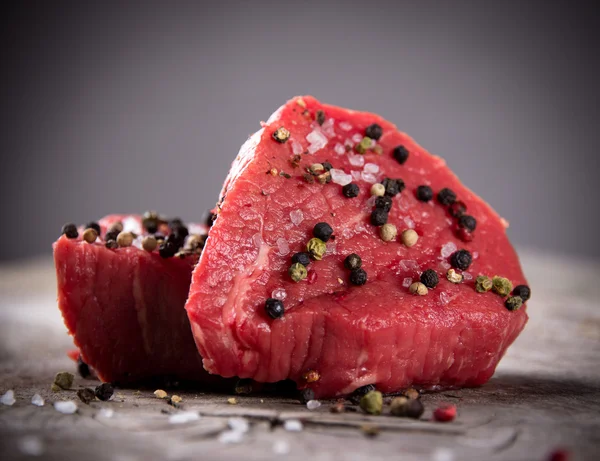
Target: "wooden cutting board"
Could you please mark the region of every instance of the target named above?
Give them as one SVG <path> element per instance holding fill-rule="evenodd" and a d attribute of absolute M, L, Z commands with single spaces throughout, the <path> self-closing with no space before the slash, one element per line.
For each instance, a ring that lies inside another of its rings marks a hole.
<path fill-rule="evenodd" d="M 73 391 L 51 392 L 50 386 L 57 371 L 75 371 L 65 352 L 72 344 L 56 307 L 53 266 L 50 259 L 0 266 L 0 395 L 12 388 L 17 402 L 11 406 L 0 405 L 0 459 L 60 459 L 110 460 L 125 461 L 158 459 L 179 460 L 195 459 L 242 460 L 274 459 L 305 460 L 418 460 L 447 461 L 480 460 L 547 460 L 551 451 L 564 447 L 575 460 L 600 460 L 600 264 L 523 251 L 522 260 L 534 294 L 528 305 L 530 322 L 501 363 L 492 381 L 480 388 L 423 395 L 426 411 L 420 422 L 387 416 L 367 416 L 359 412 L 331 414 L 329 401 L 311 412 L 296 399 L 266 395 L 236 396 L 237 404 L 228 403 L 229 393 L 218 394 L 175 390 L 183 399 L 182 408 L 174 408 L 153 395 L 153 389 L 118 389 L 112 401 L 82 404 Z M 454 423 L 431 422 L 432 410 L 445 401 L 457 405 L 459 414 Z M 78 412 L 72 415 L 59 414 L 53 407 L 55 400 L 77 400 Z M 249 423 L 248 431 L 240 437 L 226 432 L 232 418 L 242 418 Z M 74 388 L 93 387 L 99 383 L 76 377 Z M 302 422 L 302 431 L 289 431 L 284 428 L 288 420 Z M 173 414 L 193 415 L 194 420 L 175 425 Z M 31 397 L 38 392 L 47 402 L 42 408 L 31 404 Z M 228 437 L 240 438 L 234 443 L 226 443 Z"/>

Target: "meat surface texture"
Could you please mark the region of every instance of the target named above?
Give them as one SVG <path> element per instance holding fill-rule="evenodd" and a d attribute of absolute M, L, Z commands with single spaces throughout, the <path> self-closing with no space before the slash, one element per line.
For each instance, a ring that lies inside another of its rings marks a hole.
<path fill-rule="evenodd" d="M 237 376 L 267 383 L 292 378 L 300 388 L 311 387 L 319 398 L 348 394 L 361 386 L 373 383 L 382 392 L 394 392 L 412 385 L 430 389 L 481 385 L 491 377 L 499 360 L 527 322 L 526 307 L 510 312 L 504 305 L 505 298 L 491 291 L 479 294 L 474 285 L 478 274 L 506 276 L 514 285 L 526 283 L 520 264 L 505 232 L 507 224 L 490 206 L 460 183 L 441 158 L 430 154 L 392 124 L 376 115 L 325 105 L 309 96 L 288 101 L 242 146 L 222 190 L 217 217 L 192 278 L 190 293 L 186 306 L 195 340 L 207 371 L 227 377 Z M 375 199 L 370 195 L 371 186 L 387 178 L 402 179 L 407 187 L 394 198 L 387 222 L 397 226 L 398 237 L 388 242 L 381 240 L 380 229 L 370 221 Z M 308 264 L 308 278 L 295 283 L 287 272 L 294 254 L 305 250 L 316 223 L 327 222 L 335 232 L 322 259 Z M 418 201 L 416 191 L 419 185 L 429 185 L 436 195 L 442 188 L 450 188 L 478 223 L 473 233 L 460 233 L 456 219 L 435 197 L 429 202 Z M 460 284 L 451 283 L 446 276 L 454 249 L 467 249 L 474 261 L 466 271 L 455 270 L 465 278 Z M 369 281 L 362 286 L 353 286 L 343 260 L 353 252 L 360 256 Z M 423 297 L 411 293 L 409 287 L 427 269 L 434 269 L 440 282 Z M 306 172 L 312 164 L 330 162 L 334 181 L 322 184 L 319 177 Z M 282 298 L 286 314 L 272 320 L 264 311 L 267 298 Z M 401 231 L 412 227 L 420 238 L 411 248 L 400 242 Z M 341 185 L 349 180 L 359 186 L 358 197 L 345 197 Z M 280 143 L 273 135 L 282 126 L 290 132 L 290 138 Z M 400 145 L 410 154 L 404 163 L 399 162 L 393 151 Z M 378 141 L 362 139 L 367 132 L 376 137 L 372 123 L 383 128 Z M 367 152 L 358 154 L 361 140 Z"/>
<path fill-rule="evenodd" d="M 158 377 L 186 380 L 215 381 L 203 368 L 193 340 L 184 306 L 187 297 L 192 271 L 198 256 L 162 258 L 156 250 L 150 253 L 135 246 L 108 249 L 100 239 L 95 243 L 89 244 L 82 240 L 80 228 L 79 238 L 70 239 L 63 235 L 54 243 L 54 258 L 57 275 L 58 303 L 66 326 L 81 354 L 83 361 L 93 367 L 101 380 L 109 382 L 132 383 Z M 142 233 L 140 217 L 133 215 L 111 215 L 99 221 L 102 236 L 113 222 L 120 221 L 128 229 L 138 234 Z M 205 226 L 195 226 L 199 230 L 206 231 Z"/>

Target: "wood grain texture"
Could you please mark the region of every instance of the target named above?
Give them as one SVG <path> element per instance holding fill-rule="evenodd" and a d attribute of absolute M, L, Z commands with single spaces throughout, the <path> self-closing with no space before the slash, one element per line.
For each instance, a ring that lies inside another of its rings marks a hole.
<path fill-rule="evenodd" d="M 43 459 L 71 459 L 132 461 L 154 459 L 181 460 L 201 459 L 238 460 L 280 459 L 301 460 L 434 460 L 546 460 L 550 452 L 562 446 L 570 451 L 574 460 L 600 460 L 600 264 L 523 252 L 522 260 L 534 294 L 528 308 L 531 321 L 501 363 L 493 379 L 481 388 L 450 391 L 422 396 L 426 411 L 420 422 L 387 416 L 368 416 L 358 412 L 331 414 L 329 401 L 313 412 L 291 397 L 267 395 L 237 396 L 237 405 L 227 404 L 230 394 L 203 393 L 196 390 L 176 390 L 184 400 L 179 410 L 154 397 L 152 390 L 119 389 L 111 402 L 80 403 L 77 415 L 60 415 L 51 405 L 55 400 L 77 399 L 74 391 L 50 392 L 50 386 L 55 372 L 75 369 L 64 353 L 72 344 L 56 308 L 53 267 L 47 260 L 0 267 L 0 394 L 13 388 L 17 401 L 13 406 L 0 405 L 0 459 L 32 459 L 26 452 L 33 440 Z M 239 444 L 223 444 L 219 440 L 230 418 L 242 417 L 250 421 L 250 429 Z M 460 412 L 456 421 L 444 424 L 431 421 L 432 410 L 442 402 L 456 403 Z M 169 424 L 170 415 L 186 411 L 198 412 L 200 419 L 183 424 Z M 287 432 L 282 424 L 295 418 L 304 422 L 303 432 Z M 366 436 L 360 428 L 365 425 L 377 426 L 381 432 L 375 437 Z M 43 408 L 30 404 L 33 393 L 40 393 L 47 402 Z M 75 387 L 96 386 L 97 382 L 76 378 Z M 103 416 L 102 409 L 114 409 L 112 417 Z"/>

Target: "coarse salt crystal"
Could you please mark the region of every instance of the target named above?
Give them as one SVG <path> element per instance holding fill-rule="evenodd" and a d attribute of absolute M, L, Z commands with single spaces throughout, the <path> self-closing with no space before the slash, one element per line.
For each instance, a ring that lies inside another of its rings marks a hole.
<path fill-rule="evenodd" d="M 334 124 L 335 120 L 333 118 L 329 118 L 322 124 L 321 129 L 325 135 L 329 138 L 331 138 L 335 136 Z"/>
<path fill-rule="evenodd" d="M 331 169 L 330 172 L 332 180 L 333 183 L 343 186 L 348 184 L 352 182 L 352 175 L 348 174 L 346 174 L 343 170 L 335 169 Z"/>
<path fill-rule="evenodd" d="M 334 152 L 335 150 L 336 154 L 341 155 L 345 154 L 346 151 L 344 146 L 340 143 L 337 143 L 334 147 Z"/>
<path fill-rule="evenodd" d="M 378 181 L 375 175 L 374 174 L 363 171 L 362 170 L 361 176 L 362 180 L 368 183 L 372 184 Z"/>
<path fill-rule="evenodd" d="M 473 278 L 472 274 L 468 272 L 464 272 L 462 273 L 464 280 L 472 280 Z"/>
<path fill-rule="evenodd" d="M 283 301 L 286 299 L 287 295 L 287 293 L 285 289 L 283 288 L 277 288 L 273 290 L 271 296 L 273 297 L 271 298 L 277 299 Z"/>
<path fill-rule="evenodd" d="M 359 222 L 355 224 L 355 233 L 361 233 L 366 231 L 366 228 L 364 224 L 365 223 Z"/>
<path fill-rule="evenodd" d="M 200 419 L 200 415 L 196 412 L 187 411 L 189 412 L 182 412 L 170 415 L 168 420 L 170 424 L 184 424 L 184 423 L 196 421 Z"/>
<path fill-rule="evenodd" d="M 308 153 L 313 154 L 326 146 L 328 142 L 328 138 L 324 135 L 320 129 L 314 128 L 306 137 L 307 141 L 311 144 L 308 147 Z"/>
<path fill-rule="evenodd" d="M 218 439 L 220 443 L 226 444 L 241 443 L 244 437 L 244 434 L 245 433 L 233 430 L 228 430 L 220 433 Z"/>
<path fill-rule="evenodd" d="M 73 401 L 58 401 L 54 403 L 54 407 L 57 412 L 64 414 L 74 414 L 77 410 L 77 404 Z"/>
<path fill-rule="evenodd" d="M 439 265 L 443 268 L 442 269 L 446 270 L 450 268 L 451 266 L 447 261 L 443 261 L 439 263 L 441 264 Z"/>
<path fill-rule="evenodd" d="M 320 407 L 322 403 L 317 400 L 310 400 L 306 403 L 306 407 L 311 411 L 316 409 Z"/>
<path fill-rule="evenodd" d="M 344 131 L 349 131 L 352 129 L 352 125 L 349 123 L 345 121 L 339 123 L 340 128 Z"/>
<path fill-rule="evenodd" d="M 292 223 L 297 226 L 304 220 L 303 212 L 299 209 L 295 210 L 290 212 L 290 218 Z"/>
<path fill-rule="evenodd" d="M 412 283 L 412 278 L 408 277 L 406 278 L 404 278 L 403 281 L 402 286 L 406 288 L 410 287 L 410 286 Z"/>
<path fill-rule="evenodd" d="M 405 271 L 414 270 L 418 269 L 418 265 L 417 261 L 413 260 L 401 260 L 400 262 L 400 266 L 404 272 Z"/>
<path fill-rule="evenodd" d="M 292 152 L 294 155 L 298 155 L 302 153 L 303 152 L 303 148 L 299 141 L 293 138 L 290 138 L 290 143 L 292 148 Z"/>
<path fill-rule="evenodd" d="M 360 181 L 362 178 L 362 172 L 357 170 L 352 170 L 351 172 L 352 176 L 355 181 Z"/>
<path fill-rule="evenodd" d="M 414 221 L 409 217 L 407 215 L 403 220 L 408 228 L 413 229 L 414 229 L 415 225 Z"/>
<path fill-rule="evenodd" d="M 273 448 L 272 446 L 273 453 L 274 453 L 278 455 L 286 455 L 290 453 L 290 447 L 289 443 L 285 440 L 278 440 L 273 443 Z"/>
<path fill-rule="evenodd" d="M 365 161 L 364 156 L 359 154 L 355 154 L 349 153 L 348 156 L 349 161 L 351 165 L 358 167 L 362 167 L 364 165 Z"/>
<path fill-rule="evenodd" d="M 283 238 L 278 238 L 276 242 L 278 249 L 278 254 L 282 256 L 286 256 L 290 251 L 289 245 L 287 241 Z"/>
<path fill-rule="evenodd" d="M 291 420 L 286 420 L 284 423 L 284 429 L 288 431 L 295 432 L 302 431 L 303 429 L 303 425 L 301 421 L 297 419 L 289 419 Z"/>
<path fill-rule="evenodd" d="M 228 421 L 228 425 L 230 429 L 237 432 L 246 433 L 249 431 L 249 424 L 247 420 L 243 418 L 230 418 Z"/>
<path fill-rule="evenodd" d="M 100 416 L 104 418 L 108 419 L 112 418 L 114 414 L 114 410 L 110 408 L 102 408 L 99 413 Z"/>
<path fill-rule="evenodd" d="M 43 454 L 44 450 L 44 446 L 43 441 L 39 437 L 31 435 L 27 435 L 18 439 L 17 444 L 20 451 L 24 454 L 30 456 L 39 456 Z"/>
<path fill-rule="evenodd" d="M 362 141 L 363 137 L 363 135 L 359 133 L 355 133 L 351 138 L 354 143 L 360 143 Z"/>
<path fill-rule="evenodd" d="M 350 138 L 346 138 L 344 142 L 345 149 L 346 148 L 352 148 L 354 143 L 353 142 Z"/>
<path fill-rule="evenodd" d="M 0 401 L 3 405 L 12 406 L 16 401 L 13 390 L 8 390 L 5 394 L 0 397 Z"/>
<path fill-rule="evenodd" d="M 371 163 L 366 163 L 364 166 L 363 171 L 367 173 L 371 173 L 376 174 L 379 172 L 379 167 L 377 164 Z"/>
<path fill-rule="evenodd" d="M 451 256 L 457 249 L 457 247 L 455 243 L 451 242 L 447 242 L 447 243 L 443 245 L 440 252 L 441 258 L 447 258 Z"/>
<path fill-rule="evenodd" d="M 450 299 L 449 300 L 449 295 L 445 292 L 441 292 L 439 296 L 440 301 L 442 305 L 445 305 L 449 303 Z"/>
<path fill-rule="evenodd" d="M 348 239 L 352 237 L 353 235 L 353 234 L 352 230 L 348 227 L 344 227 L 344 228 L 342 231 L 342 236 L 344 239 Z"/>
<path fill-rule="evenodd" d="M 38 407 L 44 406 L 45 400 L 37 393 L 32 396 L 31 403 L 36 406 L 40 406 Z"/>
<path fill-rule="evenodd" d="M 480 254 L 476 251 L 475 250 L 472 254 L 472 256 L 473 260 L 474 260 L 478 259 L 479 255 Z"/>
<path fill-rule="evenodd" d="M 376 196 L 371 196 L 365 203 L 365 208 L 368 210 L 372 209 L 372 208 L 375 204 L 376 201 L 378 197 Z"/>

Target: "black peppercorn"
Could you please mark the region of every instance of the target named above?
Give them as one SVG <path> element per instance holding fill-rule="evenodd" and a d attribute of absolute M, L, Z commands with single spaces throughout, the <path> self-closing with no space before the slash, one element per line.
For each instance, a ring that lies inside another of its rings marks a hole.
<path fill-rule="evenodd" d="M 367 384 L 356 389 L 349 398 L 349 399 L 353 404 L 358 405 L 359 405 L 360 401 L 361 398 L 368 393 L 372 391 L 375 391 L 376 389 L 375 385 L 371 384 Z"/>
<path fill-rule="evenodd" d="M 451 204 L 455 202 L 457 197 L 456 195 L 451 189 L 447 188 L 443 188 L 438 194 L 437 198 L 439 203 L 445 206 L 451 205 Z"/>
<path fill-rule="evenodd" d="M 392 197 L 402 192 L 405 187 L 405 182 L 401 179 L 397 179 L 385 178 L 382 182 L 385 188 L 385 195 Z"/>
<path fill-rule="evenodd" d="M 514 288 L 512 292 L 513 296 L 517 296 L 521 298 L 523 302 L 525 302 L 530 299 L 531 293 L 530 289 L 528 286 L 524 285 L 519 285 Z"/>
<path fill-rule="evenodd" d="M 324 167 L 325 171 L 329 171 L 333 168 L 332 164 L 326 161 L 322 163 L 323 167 Z"/>
<path fill-rule="evenodd" d="M 109 249 L 116 249 L 118 248 L 118 244 L 115 239 L 108 239 L 110 240 L 106 240 L 105 247 Z"/>
<path fill-rule="evenodd" d="M 72 239 L 73 239 L 78 237 L 78 233 L 77 228 L 74 223 L 67 223 L 63 225 L 61 230 L 61 234 L 64 234 L 67 238 Z"/>
<path fill-rule="evenodd" d="M 344 263 L 344 267 L 349 270 L 355 270 L 360 268 L 362 264 L 362 260 L 358 254 L 352 253 L 345 258 Z"/>
<path fill-rule="evenodd" d="M 391 197 L 387 196 L 381 196 L 376 198 L 375 204 L 375 208 L 377 209 L 381 209 L 387 212 L 391 210 L 393 202 Z"/>
<path fill-rule="evenodd" d="M 306 388 L 300 391 L 300 399 L 302 403 L 306 403 L 311 400 L 315 400 L 315 395 L 314 391 L 310 388 Z"/>
<path fill-rule="evenodd" d="M 323 110 L 317 110 L 316 113 L 316 120 L 319 125 L 323 125 L 323 122 L 324 124 L 326 118 Z"/>
<path fill-rule="evenodd" d="M 456 201 L 452 203 L 448 206 L 448 211 L 451 216 L 455 218 L 460 218 L 465 213 L 467 208 L 463 201 Z"/>
<path fill-rule="evenodd" d="M 266 312 L 272 319 L 276 319 L 281 318 L 284 314 L 284 307 L 283 302 L 279 300 L 274 298 L 268 298 L 265 303 L 265 308 Z"/>
<path fill-rule="evenodd" d="M 416 196 L 419 201 L 425 202 L 429 202 L 433 197 L 433 191 L 431 187 L 426 185 L 420 185 L 419 187 L 418 185 L 416 192 Z"/>
<path fill-rule="evenodd" d="M 102 383 L 102 384 L 96 387 L 94 392 L 96 397 L 100 400 L 105 401 L 109 400 L 112 396 L 114 392 L 114 390 L 113 386 L 109 383 Z"/>
<path fill-rule="evenodd" d="M 214 213 L 210 212 L 209 213 L 205 222 L 208 227 L 210 227 L 214 224 L 213 223 L 217 216 Z"/>
<path fill-rule="evenodd" d="M 466 250 L 462 249 L 453 253 L 450 258 L 450 262 L 453 267 L 464 271 L 468 269 L 472 262 L 472 256 L 470 252 Z"/>
<path fill-rule="evenodd" d="M 422 283 L 428 288 L 432 289 L 436 287 L 439 282 L 438 276 L 436 272 L 432 269 L 427 269 L 421 274 L 420 279 L 421 283 Z"/>
<path fill-rule="evenodd" d="M 309 265 L 311 261 L 310 254 L 306 252 L 298 252 L 292 256 L 292 263 L 294 264 L 298 263 L 307 266 Z"/>
<path fill-rule="evenodd" d="M 358 185 L 354 183 L 350 183 L 342 187 L 342 192 L 344 196 L 349 198 L 353 198 L 358 196 L 360 190 Z"/>
<path fill-rule="evenodd" d="M 352 284 L 357 286 L 364 285 L 367 281 L 367 273 L 362 268 L 358 268 L 351 271 L 349 280 Z"/>
<path fill-rule="evenodd" d="M 365 135 L 370 138 L 375 140 L 379 140 L 383 133 L 383 130 L 381 126 L 375 123 L 370 125 L 365 129 Z"/>
<path fill-rule="evenodd" d="M 375 225 L 376 226 L 381 226 L 387 223 L 388 217 L 388 212 L 383 209 L 379 208 L 377 208 L 372 211 L 371 216 L 371 224 Z"/>
<path fill-rule="evenodd" d="M 393 156 L 398 163 L 403 164 L 405 163 L 408 158 L 409 154 L 409 151 L 402 145 L 400 145 L 393 149 Z"/>
<path fill-rule="evenodd" d="M 115 230 L 110 230 L 106 232 L 105 237 L 105 241 L 114 240 L 116 241 L 119 232 Z"/>
<path fill-rule="evenodd" d="M 476 228 L 477 223 L 475 218 L 469 215 L 463 215 L 459 217 L 458 222 L 459 227 L 466 229 L 471 232 L 475 230 Z"/>
<path fill-rule="evenodd" d="M 91 229 L 95 230 L 98 235 L 101 233 L 101 229 L 98 223 L 91 221 L 93 222 L 89 222 L 85 227 L 85 229 L 91 228 Z"/>
<path fill-rule="evenodd" d="M 172 257 L 177 253 L 178 247 L 178 246 L 171 241 L 165 241 L 164 243 L 159 246 L 159 255 L 163 258 L 168 258 Z"/>
<path fill-rule="evenodd" d="M 324 222 L 320 222 L 315 225 L 313 229 L 313 236 L 325 242 L 327 242 L 331 237 L 333 233 L 333 229 L 329 224 Z"/>

